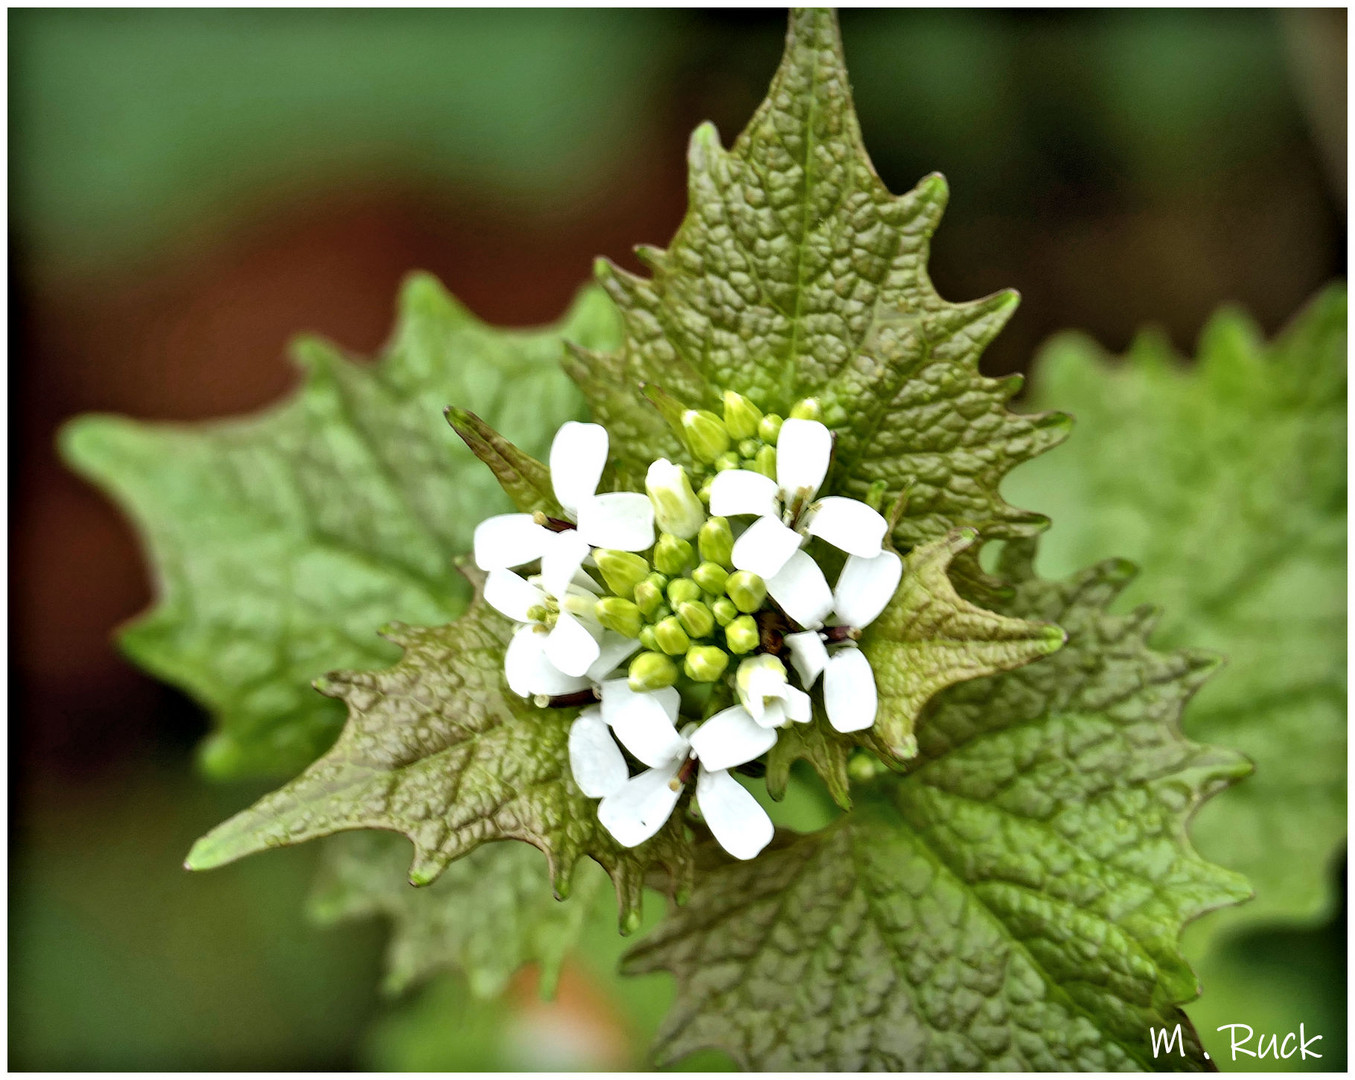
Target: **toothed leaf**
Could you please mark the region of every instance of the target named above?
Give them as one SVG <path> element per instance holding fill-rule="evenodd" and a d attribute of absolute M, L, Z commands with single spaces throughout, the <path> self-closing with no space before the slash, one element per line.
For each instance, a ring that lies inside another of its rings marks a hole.
<path fill-rule="evenodd" d="M 202 424 L 155 424 L 108 416 L 82 416 L 62 431 L 65 459 L 122 505 L 141 533 L 156 580 L 157 603 L 119 635 L 123 648 L 142 667 L 188 692 L 214 714 L 216 730 L 201 749 L 204 766 L 215 777 L 295 774 L 333 741 L 344 711 L 312 690 L 311 680 L 334 667 L 373 668 L 391 663 L 399 653 L 374 632 L 392 618 L 436 626 L 463 611 L 469 592 L 452 563 L 469 549 L 472 527 L 486 515 L 511 508 L 491 476 L 449 430 L 441 414 L 448 404 L 472 406 L 529 451 L 544 452 L 557 425 L 580 412 L 576 394 L 559 369 L 563 336 L 600 345 L 616 340 L 616 317 L 604 295 L 590 291 L 555 328 L 528 332 L 498 330 L 481 323 L 426 276 L 414 276 L 401 294 L 399 326 L 381 361 L 373 365 L 352 362 L 327 342 L 305 339 L 293 350 L 306 380 L 290 400 L 255 417 Z"/>
<path fill-rule="evenodd" d="M 1162 338 L 1145 333 L 1119 362 L 1084 337 L 1066 336 L 1050 344 L 1038 360 L 1033 388 L 1036 404 L 1056 400 L 1078 414 L 1077 436 L 1067 448 L 1016 473 L 1010 486 L 1022 499 L 1058 515 L 1041 557 L 1051 571 L 1114 551 L 1139 561 L 1145 570 L 1130 599 L 1161 601 L 1165 613 L 1159 641 L 1165 646 L 1192 644 L 1219 650 L 1229 663 L 1192 706 L 1185 723 L 1192 736 L 1233 746 L 1256 762 L 1256 777 L 1213 803 L 1192 824 L 1192 835 L 1207 856 L 1246 874 L 1256 887 L 1256 901 L 1202 926 L 1204 934 L 1284 919 L 1315 919 L 1331 911 L 1331 861 L 1339 857 L 1346 828 L 1346 436 L 1347 309 L 1345 287 L 1333 287 L 1316 298 L 1272 343 L 1240 312 L 1220 312 L 1202 333 L 1195 365 L 1186 367 Z"/>
<path fill-rule="evenodd" d="M 1177 729 L 1182 707 L 1214 665 L 1213 658 L 1188 652 L 1157 653 L 1146 645 L 1153 620 L 1143 611 L 1117 618 L 1104 610 L 1130 576 L 1122 563 L 1103 564 L 1061 585 L 1035 580 L 1017 557 L 1006 568 L 1019 584 L 1005 616 L 1057 623 L 1068 630 L 1067 646 L 1039 663 L 945 690 L 918 726 L 919 757 L 906 777 L 887 776 L 859 790 L 856 809 L 819 833 L 783 836 L 754 863 L 731 863 L 702 874 L 690 900 L 628 955 L 630 972 L 672 971 L 679 991 L 658 1043 L 662 1063 L 707 1046 L 725 1050 L 745 1067 L 772 1070 L 1002 1070 L 1206 1068 L 1198 1038 L 1178 1006 L 1197 994 L 1196 981 L 1177 949 L 1182 924 L 1204 911 L 1248 895 L 1242 879 L 1197 857 L 1185 839 L 1184 822 L 1201 800 L 1248 769 L 1240 756 L 1187 741 Z M 1148 1028 L 1181 1023 L 1187 1054 L 1153 1059 Z"/>
<path fill-rule="evenodd" d="M 534 963 L 540 966 L 542 986 L 548 990 L 554 987 L 564 955 L 577 941 L 605 878 L 597 866 L 582 865 L 568 900 L 558 901 L 551 892 L 546 863 L 539 852 L 524 844 L 494 843 L 484 845 L 450 866 L 436 882 L 425 888 L 412 888 L 407 880 L 408 846 L 398 839 L 372 830 L 340 836 L 327 841 L 321 874 L 310 900 L 311 915 L 323 924 L 378 915 L 390 920 L 384 989 L 397 994 L 446 969 L 463 971 L 474 994 L 485 999 L 499 994 L 519 967 Z"/>
<path fill-rule="evenodd" d="M 677 457 L 684 451 L 660 414 L 641 396 L 640 383 L 655 383 L 690 405 L 717 409 L 721 391 L 735 389 L 783 416 L 800 397 L 817 396 L 839 441 L 830 489 L 860 498 L 879 479 L 894 493 L 911 485 L 911 496 L 893 534 L 901 547 L 936 538 L 958 524 L 980 527 L 990 537 L 1018 536 L 1038 530 L 1044 519 L 1007 506 L 996 489 L 1006 471 L 1064 438 L 1066 418 L 1015 416 L 1004 405 L 1017 385 L 978 374 L 979 355 L 1016 307 L 1011 291 L 961 305 L 938 297 L 926 273 L 928 246 L 947 199 L 946 182 L 934 174 L 901 198 L 888 193 L 867 158 L 851 98 L 835 14 L 821 10 L 794 10 L 784 56 L 766 99 L 731 149 L 725 150 L 709 124 L 696 130 L 689 149 L 689 211 L 667 251 L 647 250 L 648 279 L 601 263 L 598 276 L 623 313 L 627 343 L 617 352 L 575 350 L 569 367 L 598 419 L 612 430 L 624 477 L 635 482 L 656 456 Z"/>
<path fill-rule="evenodd" d="M 317 683 L 322 692 L 345 701 L 350 717 L 334 746 L 299 777 L 211 831 L 194 845 L 186 864 L 192 870 L 210 869 L 263 849 L 302 842 L 350 829 L 384 829 L 404 833 L 415 845 L 409 880 L 422 886 L 435 880 L 450 863 L 488 841 L 517 838 L 545 851 L 557 892 L 566 893 L 579 858 L 592 855 L 614 878 L 623 925 L 635 923 L 647 870 L 652 866 L 681 886 L 690 878 L 690 845 L 678 813 L 654 837 L 633 850 L 621 847 L 599 823 L 595 801 L 582 794 L 569 774 L 568 733 L 578 709 L 542 709 L 508 691 L 503 672 L 504 652 L 514 625 L 478 599 L 466 614 L 450 625 L 434 628 L 388 627 L 385 634 L 405 651 L 399 662 L 387 671 L 334 673 Z"/>

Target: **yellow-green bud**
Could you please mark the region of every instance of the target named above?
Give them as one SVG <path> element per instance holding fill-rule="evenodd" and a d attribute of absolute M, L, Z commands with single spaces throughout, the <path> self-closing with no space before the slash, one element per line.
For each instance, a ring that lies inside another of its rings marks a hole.
<path fill-rule="evenodd" d="M 684 654 L 690 646 L 690 640 L 676 616 L 669 616 L 654 625 L 655 638 L 661 650 L 670 656 Z"/>
<path fill-rule="evenodd" d="M 668 533 L 663 533 L 659 537 L 654 549 L 653 560 L 655 567 L 664 574 L 671 576 L 680 575 L 695 563 L 695 554 L 691 545 L 687 540 Z"/>
<path fill-rule="evenodd" d="M 724 422 L 729 434 L 736 439 L 746 439 L 756 434 L 758 425 L 763 415 L 760 409 L 748 398 L 733 391 L 726 391 L 723 396 L 724 408 Z"/>
<path fill-rule="evenodd" d="M 728 451 L 718 456 L 714 462 L 714 467 L 717 472 L 721 472 L 740 468 L 742 463 L 741 459 L 736 451 Z"/>
<path fill-rule="evenodd" d="M 645 481 L 646 491 L 654 508 L 656 525 L 660 531 L 685 539 L 695 536 L 706 517 L 705 510 L 692 488 L 684 468 L 665 459 L 659 459 L 650 464 Z"/>
<path fill-rule="evenodd" d="M 692 573 L 692 578 L 695 582 L 704 592 L 717 596 L 723 594 L 729 571 L 714 561 L 707 561 L 702 563 Z"/>
<path fill-rule="evenodd" d="M 777 451 L 774 445 L 762 445 L 755 457 L 755 471 L 760 473 L 774 480 L 777 478 Z"/>
<path fill-rule="evenodd" d="M 727 519 L 722 517 L 711 517 L 702 527 L 698 535 L 698 546 L 702 560 L 718 564 L 728 569 L 733 569 L 731 560 L 734 539 Z"/>
<path fill-rule="evenodd" d="M 655 652 L 660 651 L 658 646 L 657 639 L 653 626 L 647 625 L 640 630 L 638 637 L 641 644 L 644 649 Z"/>
<path fill-rule="evenodd" d="M 760 448 L 762 444 L 759 440 L 752 438 L 740 440 L 737 446 L 737 450 L 742 459 L 752 459 Z"/>
<path fill-rule="evenodd" d="M 714 682 L 722 676 L 730 660 L 728 654 L 716 646 L 699 646 L 687 651 L 683 667 L 687 676 L 697 682 L 706 683 Z"/>
<path fill-rule="evenodd" d="M 648 574 L 645 579 L 655 586 L 661 593 L 665 592 L 669 579 L 668 575 L 662 573 L 656 570 Z"/>
<path fill-rule="evenodd" d="M 758 436 L 766 443 L 774 445 L 778 440 L 783 418 L 775 414 L 766 414 L 759 423 L 758 430 Z"/>
<path fill-rule="evenodd" d="M 651 621 L 656 624 L 673 615 L 671 607 L 666 603 L 660 605 L 653 613 L 650 617 Z"/>
<path fill-rule="evenodd" d="M 724 629 L 726 643 L 731 651 L 740 655 L 753 651 L 758 645 L 760 641 L 760 634 L 756 623 L 751 615 L 741 615 L 728 624 Z"/>
<path fill-rule="evenodd" d="M 876 777 L 882 771 L 878 762 L 867 751 L 858 751 L 849 758 L 847 765 L 848 774 L 854 780 L 861 782 L 868 782 Z"/>
<path fill-rule="evenodd" d="M 678 675 L 678 667 L 669 657 L 657 652 L 647 651 L 639 654 L 631 661 L 628 671 L 629 688 L 637 693 L 665 688 L 676 682 Z"/>
<path fill-rule="evenodd" d="M 790 412 L 790 418 L 809 420 L 821 420 L 822 410 L 819 401 L 814 398 L 807 398 L 795 403 Z"/>
<path fill-rule="evenodd" d="M 701 487 L 697 494 L 704 506 L 708 507 L 710 502 L 711 494 L 711 483 L 708 479 Z"/>
<path fill-rule="evenodd" d="M 716 621 L 721 626 L 727 626 L 739 615 L 738 610 L 728 597 L 720 597 L 711 604 L 712 611 Z"/>
<path fill-rule="evenodd" d="M 709 636 L 713 631 L 715 626 L 714 617 L 709 607 L 705 603 L 698 601 L 686 601 L 677 606 L 677 617 L 690 637 L 695 638 L 701 638 Z"/>
<path fill-rule="evenodd" d="M 607 586 L 613 594 L 628 599 L 633 598 L 634 588 L 651 570 L 648 562 L 641 556 L 633 553 L 609 549 L 594 549 L 593 556 Z"/>
<path fill-rule="evenodd" d="M 629 638 L 637 638 L 644 623 L 641 610 L 636 604 L 620 597 L 613 596 L 600 598 L 596 604 L 596 616 L 599 623 L 603 626 Z"/>
<path fill-rule="evenodd" d="M 676 579 L 670 582 L 667 591 L 668 602 L 675 610 L 684 602 L 700 600 L 702 591 L 701 586 L 695 581 L 685 577 Z"/>
<path fill-rule="evenodd" d="M 720 417 L 706 410 L 687 409 L 682 415 L 682 428 L 687 443 L 693 454 L 698 460 L 708 463 L 713 462 L 730 447 L 729 433 Z"/>
<path fill-rule="evenodd" d="M 663 603 L 664 595 L 661 589 L 650 580 L 643 580 L 634 587 L 634 600 L 640 611 L 648 618 L 653 618 L 654 614 Z"/>
<path fill-rule="evenodd" d="M 741 612 L 754 613 L 760 608 L 766 597 L 766 585 L 762 578 L 748 571 L 736 571 L 728 577 L 725 592 Z"/>

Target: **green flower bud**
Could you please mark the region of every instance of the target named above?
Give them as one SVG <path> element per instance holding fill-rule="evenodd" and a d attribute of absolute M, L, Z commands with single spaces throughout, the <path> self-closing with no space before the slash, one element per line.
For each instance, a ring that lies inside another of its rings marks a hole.
<path fill-rule="evenodd" d="M 693 580 L 683 577 L 671 581 L 667 590 L 668 603 L 676 610 L 682 603 L 692 601 L 699 601 L 702 593 L 701 586 Z"/>
<path fill-rule="evenodd" d="M 680 575 L 696 561 L 692 546 L 688 541 L 668 533 L 663 533 L 659 537 L 654 549 L 653 560 L 656 567 L 666 575 L 671 577 Z"/>
<path fill-rule="evenodd" d="M 762 445 L 759 439 L 749 438 L 740 441 L 737 447 L 738 452 L 743 460 L 753 459 Z"/>
<path fill-rule="evenodd" d="M 682 466 L 673 464 L 666 459 L 658 459 L 649 466 L 645 483 L 646 491 L 654 508 L 656 525 L 661 532 L 686 539 L 695 536 L 706 518 L 705 509 L 696 495 Z"/>
<path fill-rule="evenodd" d="M 638 637 L 641 644 L 644 649 L 652 652 L 660 652 L 657 639 L 653 626 L 647 625 L 640 630 Z"/>
<path fill-rule="evenodd" d="M 677 606 L 677 617 L 690 638 L 703 638 L 708 636 L 714 631 L 715 621 L 710 609 L 705 603 L 698 601 L 686 601 Z"/>
<path fill-rule="evenodd" d="M 719 679 L 729 664 L 729 655 L 717 646 L 698 646 L 688 651 L 684 660 L 683 669 L 687 676 L 697 682 L 710 683 Z"/>
<path fill-rule="evenodd" d="M 638 654 L 631 662 L 628 671 L 628 679 L 630 688 L 637 693 L 665 688 L 674 684 L 678 676 L 678 667 L 669 657 L 657 652 L 647 651 Z"/>
<path fill-rule="evenodd" d="M 737 469 L 741 467 L 742 461 L 737 452 L 733 451 L 729 451 L 720 455 L 715 459 L 714 463 L 715 471 L 721 472 L 733 469 Z"/>
<path fill-rule="evenodd" d="M 651 581 L 647 579 L 638 583 L 634 589 L 634 600 L 640 611 L 648 618 L 652 619 L 654 614 L 663 603 L 664 597 L 663 591 Z"/>
<path fill-rule="evenodd" d="M 700 564 L 692 573 L 692 578 L 695 582 L 704 592 L 717 596 L 723 594 L 729 573 L 724 567 L 713 561 L 707 561 Z"/>
<path fill-rule="evenodd" d="M 668 575 L 655 570 L 648 574 L 645 579 L 656 587 L 661 594 L 666 590 L 669 579 Z"/>
<path fill-rule="evenodd" d="M 755 471 L 760 473 L 774 480 L 777 478 L 776 468 L 777 464 L 777 451 L 774 445 L 763 445 L 755 457 Z"/>
<path fill-rule="evenodd" d="M 702 560 L 718 564 L 728 569 L 732 569 L 731 559 L 734 540 L 728 521 L 722 517 L 712 517 L 702 527 L 698 535 L 698 546 Z"/>
<path fill-rule="evenodd" d="M 848 774 L 854 780 L 861 782 L 868 782 L 872 780 L 883 771 L 878 761 L 865 751 L 858 751 L 849 758 L 847 765 Z"/>
<path fill-rule="evenodd" d="M 752 651 L 760 644 L 760 637 L 759 630 L 755 621 L 751 615 L 741 615 L 728 624 L 724 629 L 726 643 L 731 651 L 737 654 L 742 655 Z"/>
<path fill-rule="evenodd" d="M 711 463 L 728 449 L 730 444 L 730 436 L 722 420 L 713 413 L 706 410 L 687 409 L 682 415 L 682 428 L 687 443 L 694 456 L 702 462 Z"/>
<path fill-rule="evenodd" d="M 651 621 L 656 624 L 672 616 L 673 612 L 671 608 L 668 604 L 664 603 L 659 606 L 650 617 Z"/>
<path fill-rule="evenodd" d="M 711 604 L 712 611 L 716 621 L 722 627 L 729 625 L 739 614 L 733 602 L 726 597 L 720 597 Z"/>
<path fill-rule="evenodd" d="M 766 597 L 766 585 L 762 578 L 748 571 L 737 571 L 729 576 L 726 585 L 726 593 L 740 612 L 753 613 L 760 608 Z"/>
<path fill-rule="evenodd" d="M 596 603 L 595 613 L 598 621 L 605 627 L 630 638 L 637 638 L 644 623 L 641 610 L 636 604 L 620 597 L 613 596 L 600 598 Z"/>
<path fill-rule="evenodd" d="M 822 411 L 819 401 L 814 398 L 806 398 L 796 403 L 792 408 L 790 414 L 791 418 L 809 420 L 821 420 Z"/>
<path fill-rule="evenodd" d="M 661 650 L 670 656 L 684 654 L 690 646 L 690 640 L 678 619 L 674 616 L 670 616 L 655 624 L 654 629 L 656 640 Z"/>
<path fill-rule="evenodd" d="M 711 483 L 708 479 L 701 487 L 697 494 L 699 498 L 705 507 L 709 506 L 711 495 Z"/>
<path fill-rule="evenodd" d="M 593 556 L 608 588 L 613 594 L 628 599 L 632 599 L 635 586 L 650 573 L 651 568 L 648 562 L 641 556 L 633 553 L 609 549 L 594 549 Z"/>
<path fill-rule="evenodd" d="M 763 417 L 761 410 L 748 398 L 733 391 L 726 391 L 723 396 L 724 408 L 724 423 L 729 434 L 736 439 L 746 439 L 756 434 L 759 422 Z"/>
<path fill-rule="evenodd" d="M 763 442 L 774 445 L 778 440 L 783 418 L 775 414 L 765 414 L 758 426 L 758 435 Z"/>

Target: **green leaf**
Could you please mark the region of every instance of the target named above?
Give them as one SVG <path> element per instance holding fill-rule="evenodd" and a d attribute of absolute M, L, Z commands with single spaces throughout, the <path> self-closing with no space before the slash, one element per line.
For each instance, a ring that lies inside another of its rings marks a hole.
<path fill-rule="evenodd" d="M 623 849 L 598 822 L 595 801 L 581 794 L 569 773 L 567 739 L 577 709 L 544 710 L 508 691 L 503 672 L 504 649 L 515 627 L 477 598 L 466 615 L 450 625 L 428 629 L 391 625 L 383 633 L 405 650 L 400 662 L 387 671 L 334 673 L 316 684 L 324 693 L 346 700 L 350 719 L 333 748 L 295 780 L 213 830 L 194 845 L 185 865 L 192 870 L 210 869 L 266 848 L 298 843 L 348 829 L 385 829 L 405 833 L 415 846 L 410 882 L 428 885 L 454 861 L 487 841 L 518 838 L 546 852 L 557 895 L 567 895 L 577 860 L 589 854 L 613 876 L 624 929 L 635 927 L 647 871 L 654 866 L 681 889 L 691 877 L 691 852 L 681 813 L 676 813 L 654 837 L 635 849 Z"/>
<path fill-rule="evenodd" d="M 856 736 L 842 736 L 820 721 L 783 730 L 768 759 L 767 786 L 777 799 L 785 790 L 791 764 L 798 758 L 806 758 L 822 776 L 840 807 L 850 807 L 846 758 L 854 741 L 866 745 L 888 760 L 904 763 L 918 754 L 915 725 L 926 704 L 947 686 L 1018 667 L 1060 649 L 1066 636 L 1059 627 L 1001 615 L 970 604 L 956 593 L 946 571 L 956 554 L 969 548 L 976 538 L 974 529 L 955 530 L 941 539 L 915 548 L 905 559 L 901 583 L 890 604 L 862 636 L 861 647 L 871 661 L 879 696 L 879 711 L 873 728 Z"/>
<path fill-rule="evenodd" d="M 926 273 L 927 249 L 948 197 L 944 178 L 933 174 L 902 198 L 891 196 L 875 173 L 862 144 L 834 13 L 822 10 L 792 11 L 784 57 L 764 103 L 728 152 L 709 124 L 696 129 L 689 148 L 689 211 L 668 250 L 642 249 L 649 280 L 601 263 L 598 276 L 623 313 L 627 344 L 615 352 L 574 350 L 569 367 L 598 419 L 612 430 L 623 480 L 639 481 L 652 458 L 682 456 L 682 449 L 660 415 L 640 394 L 640 383 L 656 383 L 688 403 L 717 409 L 722 390 L 735 389 L 783 416 L 797 399 L 817 395 L 838 438 L 831 490 L 862 498 L 875 480 L 912 492 L 893 536 L 901 548 L 939 537 L 956 525 L 978 526 L 987 537 L 1011 537 L 1039 531 L 1045 519 L 1007 506 L 996 491 L 1006 470 L 1062 440 L 1068 427 L 1063 416 L 1020 417 L 1005 409 L 1020 380 L 992 380 L 978 374 L 978 356 L 1017 306 L 1012 291 L 958 305 L 939 298 Z"/>
<path fill-rule="evenodd" d="M 616 341 L 617 319 L 604 295 L 588 291 L 556 327 L 535 331 L 501 331 L 478 321 L 428 276 L 416 275 L 404 287 L 395 339 L 375 366 L 350 362 L 333 346 L 308 338 L 293 349 L 306 381 L 292 399 L 253 418 L 192 425 L 153 424 L 106 416 L 83 416 L 65 427 L 60 444 L 67 461 L 120 503 L 140 531 L 156 576 L 157 605 L 121 632 L 121 645 L 139 665 L 188 692 L 215 714 L 218 728 L 202 748 L 206 770 L 217 777 L 295 774 L 332 742 L 342 722 L 342 709 L 311 690 L 312 679 L 337 666 L 368 668 L 391 664 L 398 652 L 374 634 L 378 626 L 395 618 L 428 625 L 446 622 L 462 611 L 469 593 L 452 563 L 469 548 L 473 525 L 509 504 L 498 487 L 448 429 L 440 413 L 449 403 L 472 406 L 525 447 L 543 453 L 556 426 L 579 413 L 579 402 L 558 366 L 563 336 L 597 345 Z"/>
<path fill-rule="evenodd" d="M 596 867 L 585 867 L 568 901 L 560 902 L 551 895 L 546 865 L 539 852 L 523 844 L 488 843 L 454 864 L 428 888 L 411 888 L 405 876 L 409 850 L 395 838 L 371 830 L 332 838 L 326 845 L 324 865 L 309 904 L 312 916 L 326 924 L 353 918 L 384 916 L 392 922 L 384 986 L 388 993 L 399 993 L 445 969 L 464 971 L 473 994 L 484 999 L 498 995 L 522 965 L 540 964 L 543 989 L 552 993 L 566 952 L 576 944 L 604 878 Z"/>
<path fill-rule="evenodd" d="M 1053 512 L 1057 523 L 1040 554 L 1050 572 L 1116 551 L 1145 567 L 1132 598 L 1153 597 L 1164 605 L 1162 645 L 1196 644 L 1223 652 L 1229 664 L 1192 705 L 1186 720 L 1191 736 L 1236 747 L 1256 762 L 1256 777 L 1208 806 L 1192 824 L 1192 836 L 1207 857 L 1247 874 L 1257 891 L 1255 902 L 1199 928 L 1202 934 L 1276 920 L 1319 920 L 1333 905 L 1328 865 L 1339 855 L 1346 828 L 1346 294 L 1334 286 L 1318 296 L 1272 344 L 1238 311 L 1218 313 L 1201 335 L 1196 365 L 1186 367 L 1158 334 L 1143 334 L 1122 361 L 1114 361 L 1084 336 L 1064 336 L 1050 343 L 1036 363 L 1034 402 L 1059 402 L 1078 413 L 1077 437 L 1069 447 L 1018 471 L 1007 487 L 1016 497 Z"/>
<path fill-rule="evenodd" d="M 1034 580 L 1025 542 L 1004 567 L 1019 583 L 1004 615 L 1058 623 L 1069 632 L 1066 647 L 1036 664 L 946 690 L 918 727 L 920 756 L 909 774 L 863 786 L 856 811 L 816 834 L 785 834 L 753 864 L 725 863 L 700 877 L 690 902 L 629 954 L 629 971 L 671 970 L 679 983 L 676 1003 L 660 1035 L 659 1058 L 668 1062 L 704 1045 L 725 1049 L 747 1068 L 861 1070 L 1204 1068 L 1198 1039 L 1178 1006 L 1199 991 L 1177 945 L 1183 922 L 1248 894 L 1242 879 L 1198 858 L 1185 839 L 1184 822 L 1203 798 L 1248 771 L 1242 757 L 1187 741 L 1177 727 L 1183 706 L 1215 665 L 1213 658 L 1185 651 L 1158 653 L 1147 646 L 1154 618 L 1145 608 L 1121 618 L 1104 610 L 1133 574 L 1124 562 L 1108 562 L 1059 585 Z M 1148 1027 L 1182 1025 L 1188 1055 L 1153 1060 Z"/>

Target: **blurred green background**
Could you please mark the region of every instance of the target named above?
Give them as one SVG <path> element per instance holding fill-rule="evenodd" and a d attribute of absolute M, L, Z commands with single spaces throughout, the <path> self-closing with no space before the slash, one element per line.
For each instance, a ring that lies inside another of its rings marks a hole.
<path fill-rule="evenodd" d="M 11 575 L 10 1067 L 20 1069 L 642 1068 L 644 1047 L 672 991 L 661 976 L 621 983 L 607 972 L 622 948 L 607 918 L 590 927 L 588 957 L 567 967 L 555 1003 L 540 1002 L 527 972 L 501 1003 L 476 1003 L 452 976 L 391 1001 L 378 996 L 382 928 L 368 923 L 317 929 L 303 915 L 316 853 L 289 849 L 199 878 L 178 869 L 191 840 L 260 792 L 208 786 L 191 773 L 191 749 L 207 724 L 190 703 L 118 659 L 109 633 L 150 599 L 144 568 L 130 532 L 108 503 L 59 468 L 51 446 L 56 425 L 84 409 L 190 421 L 258 408 L 292 385 L 283 345 L 299 330 L 315 330 L 358 352 L 373 352 L 388 332 L 397 282 L 413 267 L 433 271 L 481 317 L 514 326 L 555 319 L 601 253 L 633 267 L 632 243 L 664 243 L 683 214 L 685 138 L 705 118 L 731 140 L 762 96 L 779 54 L 785 17 L 777 11 L 206 11 L 30 10 L 9 12 L 12 427 L 16 446 Z M 1235 300 L 1271 333 L 1325 281 L 1346 274 L 1345 11 L 849 11 L 841 22 L 866 142 L 885 183 L 900 192 L 934 169 L 946 173 L 954 194 L 934 247 L 932 275 L 943 296 L 962 300 L 1014 285 L 1024 306 L 988 353 L 988 372 L 1021 370 L 1048 333 L 1076 326 L 1119 353 L 1143 323 L 1160 325 L 1184 353 L 1214 307 Z M 1324 926 L 1259 932 L 1235 949 L 1235 962 L 1275 980 L 1275 1024 L 1324 1025 L 1325 1069 L 1344 1064 L 1345 911 Z"/>

